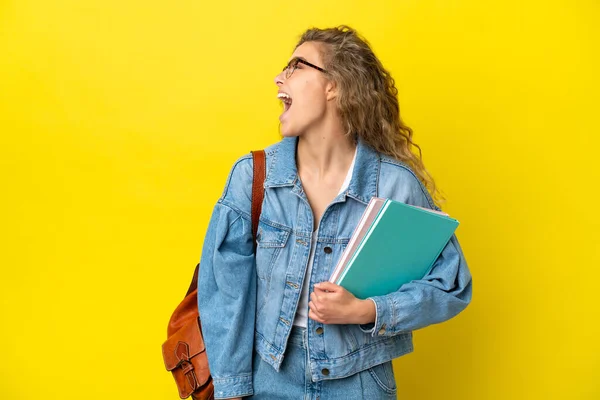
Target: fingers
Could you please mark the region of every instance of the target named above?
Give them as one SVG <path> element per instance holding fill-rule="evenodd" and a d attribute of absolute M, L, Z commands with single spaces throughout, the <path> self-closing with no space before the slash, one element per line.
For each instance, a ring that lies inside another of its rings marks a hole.
<path fill-rule="evenodd" d="M 311 309 L 310 308 L 308 315 L 309 318 L 317 322 L 321 323 L 325 323 L 325 320 L 322 318 L 316 313 Z"/>
<path fill-rule="evenodd" d="M 314 291 L 319 293 L 322 294 L 328 293 L 326 291 L 318 286 L 318 284 L 314 285 Z"/>
<path fill-rule="evenodd" d="M 314 300 L 310 300 L 308 306 L 309 304 L 309 309 L 313 310 L 314 312 L 318 313 L 322 310 L 320 310 L 320 305 L 316 302 Z"/>
<path fill-rule="evenodd" d="M 319 298 L 320 299 L 316 292 L 312 292 L 310 295 L 310 300 L 314 302 L 319 302 Z"/>
<path fill-rule="evenodd" d="M 339 292 L 342 287 L 333 283 L 326 281 L 322 282 L 321 282 L 314 285 L 315 289 L 317 289 L 321 291 L 332 292 Z"/>

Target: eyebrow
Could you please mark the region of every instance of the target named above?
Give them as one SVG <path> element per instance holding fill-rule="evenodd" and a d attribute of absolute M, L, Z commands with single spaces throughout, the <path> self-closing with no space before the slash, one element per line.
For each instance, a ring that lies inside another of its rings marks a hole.
<path fill-rule="evenodd" d="M 288 64 L 294 60 L 297 59 L 307 62 L 310 62 L 307 59 L 301 56 L 298 56 L 291 58 L 288 63 Z"/>

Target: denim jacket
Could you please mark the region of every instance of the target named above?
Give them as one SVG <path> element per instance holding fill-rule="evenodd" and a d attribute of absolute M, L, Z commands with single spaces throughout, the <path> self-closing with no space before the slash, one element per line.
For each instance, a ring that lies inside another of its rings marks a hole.
<path fill-rule="evenodd" d="M 201 257 L 198 287 L 198 304 L 209 363 L 217 398 L 252 395 L 252 363 L 253 351 L 277 371 L 281 365 L 299 300 L 308 263 L 314 222 L 313 215 L 298 175 L 295 159 L 297 138 L 285 138 L 266 149 L 267 173 L 264 185 L 264 198 L 254 251 L 250 213 L 253 164 L 251 154 L 240 158 L 232 167 L 223 192 L 214 209 L 205 238 Z M 325 325 L 309 319 L 307 328 L 309 365 L 313 381 L 343 378 L 413 351 L 412 330 L 448 320 L 463 310 L 471 300 L 472 291 L 471 276 L 457 238 L 453 235 L 425 277 L 403 285 L 395 293 L 371 298 L 376 306 L 376 322 L 368 325 Z M 317 233 L 316 249 L 310 281 L 310 292 L 316 283 L 328 280 L 370 199 L 375 196 L 438 210 L 428 192 L 408 166 L 397 160 L 381 155 L 359 140 L 353 174 L 348 188 L 334 199 L 324 212 Z"/>

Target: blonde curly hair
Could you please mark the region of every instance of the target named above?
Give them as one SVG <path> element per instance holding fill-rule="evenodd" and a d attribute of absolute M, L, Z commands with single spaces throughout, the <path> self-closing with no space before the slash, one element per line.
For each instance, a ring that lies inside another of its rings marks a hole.
<path fill-rule="evenodd" d="M 316 42 L 321 44 L 321 54 L 328 74 L 338 87 L 337 106 L 348 136 L 361 139 L 378 152 L 396 159 L 408 165 L 428 190 L 437 206 L 446 201 L 436 186 L 434 180 L 423 164 L 421 148 L 412 140 L 413 132 L 401 119 L 397 95 L 398 91 L 394 80 L 373 52 L 367 40 L 350 27 L 343 25 L 333 28 L 324 29 L 312 28 L 303 33 L 296 47 L 306 42 Z M 413 151 L 418 149 L 418 155 Z"/>

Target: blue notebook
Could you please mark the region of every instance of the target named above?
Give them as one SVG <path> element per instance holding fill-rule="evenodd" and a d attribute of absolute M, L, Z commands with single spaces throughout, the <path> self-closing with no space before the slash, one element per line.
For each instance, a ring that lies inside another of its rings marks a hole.
<path fill-rule="evenodd" d="M 404 284 L 413 280 L 422 279 L 429 271 L 460 223 L 443 213 L 387 199 L 374 198 L 371 203 L 380 202 L 381 207 L 368 207 L 365 213 L 370 211 L 376 213 L 374 218 L 367 215 L 363 216 L 363 220 L 374 220 L 367 229 L 356 229 L 352 239 L 357 245 L 347 247 L 346 251 L 351 253 L 342 255 L 341 260 L 347 260 L 338 266 L 332 276 L 335 283 L 345 288 L 359 298 L 363 299 L 373 296 L 385 295 L 397 290 Z"/>

